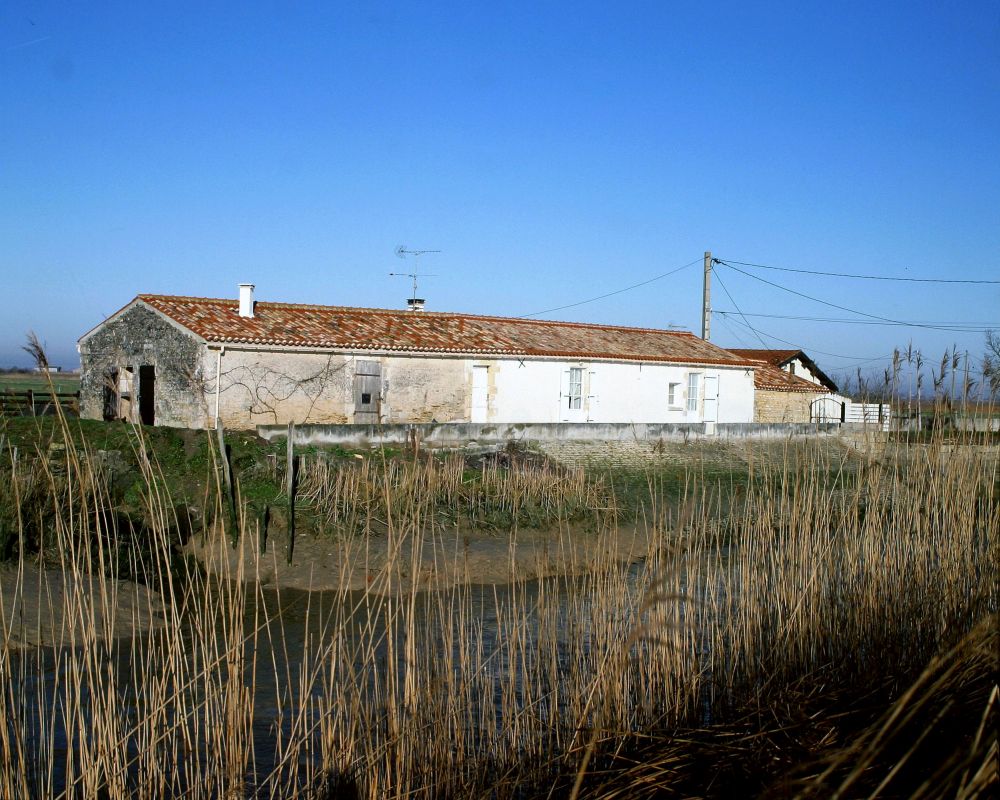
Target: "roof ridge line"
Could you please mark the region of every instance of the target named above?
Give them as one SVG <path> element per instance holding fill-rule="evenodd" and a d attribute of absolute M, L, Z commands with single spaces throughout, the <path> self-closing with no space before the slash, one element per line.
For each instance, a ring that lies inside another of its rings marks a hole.
<path fill-rule="evenodd" d="M 418 313 L 425 317 L 432 316 L 459 319 L 470 318 L 529 324 L 564 326 L 573 328 L 608 329 L 658 333 L 684 337 L 697 338 L 692 331 L 606 323 L 600 323 L 554 320 L 540 320 L 514 316 L 504 316 L 492 314 L 478 314 L 467 312 L 426 311 L 414 312 L 408 309 L 394 309 L 370 307 L 345 306 L 256 300 L 254 305 L 292 310 L 323 310 L 352 311 L 393 315 L 409 315 Z M 197 296 L 142 293 L 137 295 L 138 299 L 159 299 L 171 301 L 210 303 L 238 307 L 240 301 L 235 298 L 214 298 Z"/>

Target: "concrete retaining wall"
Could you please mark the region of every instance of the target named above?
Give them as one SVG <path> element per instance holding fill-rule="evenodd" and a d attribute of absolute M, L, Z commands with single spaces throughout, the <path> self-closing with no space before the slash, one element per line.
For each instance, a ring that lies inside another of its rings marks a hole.
<path fill-rule="evenodd" d="M 294 430 L 294 443 L 301 445 L 338 445 L 350 448 L 362 448 L 378 445 L 406 445 L 415 433 L 424 447 L 453 447 L 501 445 L 511 441 L 530 442 L 565 441 L 684 441 L 695 439 L 785 438 L 795 436 L 838 435 L 841 426 L 834 423 L 802 424 L 712 423 L 646 423 L 624 424 L 580 423 L 521 423 L 495 424 L 450 423 L 438 424 L 351 425 L 347 424 L 297 426 Z M 287 437 L 286 426 L 263 425 L 257 427 L 257 434 L 268 441 Z"/>

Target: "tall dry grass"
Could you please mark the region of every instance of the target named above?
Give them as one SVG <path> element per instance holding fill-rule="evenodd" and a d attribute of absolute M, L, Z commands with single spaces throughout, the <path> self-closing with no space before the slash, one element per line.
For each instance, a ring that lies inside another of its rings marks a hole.
<path fill-rule="evenodd" d="M 452 453 L 441 459 L 403 460 L 363 459 L 348 465 L 319 456 L 303 461 L 299 492 L 330 531 L 357 533 L 385 532 L 391 524 L 403 528 L 411 522 L 404 516 L 418 511 L 425 522 L 431 517 L 443 526 L 449 523 L 486 529 L 555 524 L 562 520 L 587 518 L 598 525 L 617 512 L 613 495 L 603 479 L 589 477 L 580 469 L 562 468 L 547 462 L 541 464 L 518 459 L 515 452 L 513 460 L 485 459 L 476 467 L 470 467 L 462 454 Z"/>
<path fill-rule="evenodd" d="M 744 493 L 719 492 L 692 473 L 682 504 L 649 509 L 650 546 L 641 566 L 602 557 L 601 538 L 616 536 L 614 517 L 588 535 L 561 525 L 552 547 L 567 547 L 571 536 L 593 536 L 595 559 L 586 575 L 484 589 L 467 584 L 434 593 L 417 593 L 401 571 L 428 545 L 447 555 L 459 546 L 437 515 L 442 490 L 462 502 L 457 466 L 442 465 L 435 492 L 421 490 L 422 475 L 392 464 L 323 479 L 332 496 L 313 500 L 352 518 L 336 498 L 368 490 L 391 543 L 389 560 L 366 593 L 338 592 L 290 598 L 263 587 L 260 576 L 275 548 L 220 582 L 192 567 L 173 575 L 169 554 L 173 508 L 153 461 L 144 458 L 147 527 L 158 561 L 135 560 L 131 570 L 164 592 L 162 610 L 141 602 L 140 588 L 118 581 L 119 560 L 106 559 L 101 543 L 122 540 L 112 515 L 101 513 L 108 492 L 90 454 L 67 447 L 58 477 L 42 453 L 36 466 L 54 488 L 66 480 L 47 539 L 62 621 L 46 645 L 19 646 L 40 620 L 0 607 L 0 797 L 393 797 L 532 796 L 554 785 L 585 794 L 598 774 L 639 739 L 715 725 L 768 703 L 775 687 L 813 680 L 837 690 L 874 680 L 905 685 L 931 658 L 996 610 L 1000 505 L 995 453 L 982 449 L 921 449 L 868 459 L 847 474 L 820 449 L 809 458 L 759 461 Z M 114 611 L 130 608 L 143 631 L 115 638 Z M 228 536 L 219 490 L 212 536 Z M 7 466 L 3 476 L 18 497 L 24 474 Z M 14 575 L 44 567 L 22 551 Z M 667 771 L 645 785 L 662 791 L 671 773 Z M 242 533 L 257 542 L 245 518 Z"/>

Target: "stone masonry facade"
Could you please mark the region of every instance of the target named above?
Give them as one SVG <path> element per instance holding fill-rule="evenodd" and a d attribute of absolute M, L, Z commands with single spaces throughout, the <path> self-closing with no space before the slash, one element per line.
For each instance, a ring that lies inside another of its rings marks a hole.
<path fill-rule="evenodd" d="M 807 423 L 811 421 L 811 403 L 819 395 L 809 392 L 770 391 L 757 388 L 755 392 L 754 407 L 754 422 L 759 423 Z"/>
<path fill-rule="evenodd" d="M 137 305 L 103 326 L 80 343 L 81 369 L 80 404 L 82 417 L 92 419 L 127 417 L 138 422 L 137 409 L 140 367 L 153 367 L 155 377 L 153 385 L 155 424 L 197 428 L 204 427 L 207 417 L 200 356 L 203 345 L 194 337 L 147 308 Z"/>

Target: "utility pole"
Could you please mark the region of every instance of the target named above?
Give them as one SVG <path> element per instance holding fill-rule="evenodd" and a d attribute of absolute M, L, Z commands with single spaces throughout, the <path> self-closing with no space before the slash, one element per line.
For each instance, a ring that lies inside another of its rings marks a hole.
<path fill-rule="evenodd" d="M 710 337 L 711 310 L 710 307 L 710 280 L 712 265 L 712 256 L 711 251 L 705 251 L 704 256 L 703 303 L 702 315 L 701 338 L 707 341 Z"/>

